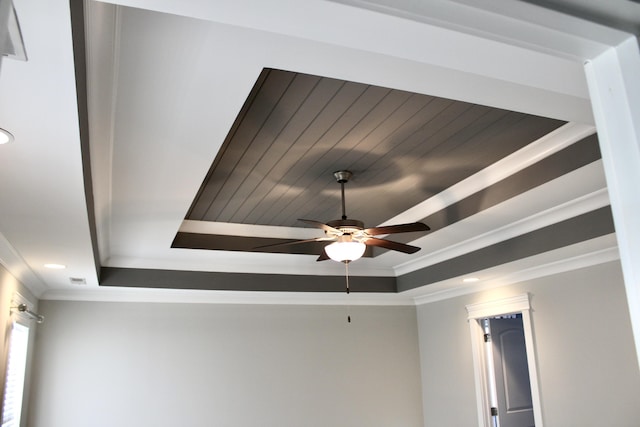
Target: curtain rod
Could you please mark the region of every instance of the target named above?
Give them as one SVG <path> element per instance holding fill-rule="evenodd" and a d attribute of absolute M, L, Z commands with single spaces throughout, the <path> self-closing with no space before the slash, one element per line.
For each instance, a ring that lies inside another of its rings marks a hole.
<path fill-rule="evenodd" d="M 44 316 L 41 315 L 30 310 L 26 304 L 22 303 L 17 306 L 13 307 L 10 308 L 12 309 L 16 309 L 21 313 L 23 313 L 32 319 L 37 320 L 35 321 L 39 324 L 44 322 Z"/>

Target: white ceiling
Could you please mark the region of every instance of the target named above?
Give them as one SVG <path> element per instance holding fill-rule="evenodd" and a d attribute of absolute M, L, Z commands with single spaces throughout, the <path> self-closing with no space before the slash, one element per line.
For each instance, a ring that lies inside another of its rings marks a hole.
<path fill-rule="evenodd" d="M 170 249 L 171 242 L 233 121 L 263 67 L 278 68 L 378 85 L 572 121 L 562 131 L 393 219 L 389 223 L 413 221 L 531 163 L 594 131 L 583 62 L 628 37 L 627 33 L 522 2 L 436 0 L 422 3 L 406 1 L 343 1 L 309 0 L 302 2 L 139 0 L 85 2 L 89 122 L 94 205 L 100 259 L 95 261 L 85 194 L 70 14 L 68 1 L 33 2 L 14 0 L 29 61 L 4 60 L 0 72 L 0 126 L 13 132 L 17 141 L 0 148 L 0 261 L 38 296 L 53 298 L 100 292 L 96 265 L 180 270 L 340 275 L 344 267 L 336 263 L 315 263 L 315 256 L 224 252 Z M 390 276 L 466 251 L 495 239 L 609 203 L 600 163 L 552 182 L 416 242 L 426 249 L 411 257 L 392 253 L 352 264 L 352 274 Z M 563 251 L 565 259 L 610 249 L 615 240 L 605 239 Z M 493 277 L 506 277 L 540 264 L 539 258 L 496 269 Z M 622 7 L 637 21 L 640 5 L 623 0 L 609 1 L 609 12 Z M 309 229 L 277 230 L 277 236 L 308 237 Z M 67 265 L 67 269 L 55 272 L 42 266 L 49 261 Z M 256 233 L 255 226 L 236 226 L 233 233 Z M 86 278 L 87 286 L 71 285 L 69 277 Z"/>

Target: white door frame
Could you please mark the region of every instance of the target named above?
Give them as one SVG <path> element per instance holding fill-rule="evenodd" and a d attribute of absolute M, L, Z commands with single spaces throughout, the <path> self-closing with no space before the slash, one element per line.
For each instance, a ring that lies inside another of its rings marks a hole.
<path fill-rule="evenodd" d="M 531 390 L 535 427 L 543 427 L 541 404 L 538 382 L 532 326 L 531 322 L 529 294 L 523 294 L 512 297 L 467 305 L 468 321 L 470 328 L 473 357 L 479 427 L 491 427 L 490 405 L 488 381 L 486 369 L 486 356 L 484 350 L 484 331 L 479 320 L 501 315 L 521 313 L 524 331 Z"/>

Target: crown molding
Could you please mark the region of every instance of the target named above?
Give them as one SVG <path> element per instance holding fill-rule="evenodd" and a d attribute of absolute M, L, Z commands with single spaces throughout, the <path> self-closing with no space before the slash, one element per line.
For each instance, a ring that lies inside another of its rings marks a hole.
<path fill-rule="evenodd" d="M 236 291 L 215 291 L 131 288 L 99 287 L 98 288 L 49 290 L 40 299 L 49 300 L 114 302 L 172 303 L 225 304 L 285 305 L 386 306 L 414 306 L 413 298 L 399 294 L 377 293 L 359 293 L 301 292 L 258 292 Z"/>
<path fill-rule="evenodd" d="M 614 233 L 587 241 L 541 254 L 536 256 L 466 275 L 465 276 L 479 276 L 483 278 L 480 282 L 470 283 L 463 283 L 463 277 L 452 278 L 442 282 L 430 284 L 404 293 L 414 295 L 414 301 L 417 306 L 510 285 L 605 263 L 619 260 L 619 254 Z"/>
<path fill-rule="evenodd" d="M 609 199 L 606 187 L 554 207 L 534 214 L 528 217 L 478 235 L 449 246 L 431 252 L 420 258 L 402 264 L 394 268 L 397 277 L 429 266 L 497 243 L 580 215 L 608 205 Z M 492 208 L 480 213 L 479 215 L 491 215 Z M 502 203 L 516 203 L 519 196 Z M 475 221 L 473 217 L 464 221 Z"/>
<path fill-rule="evenodd" d="M 0 264 L 6 268 L 6 270 L 25 286 L 37 298 L 41 296 L 45 291 L 46 287 L 41 277 L 32 270 L 28 264 L 6 238 L 1 232 L 0 234 Z"/>
<path fill-rule="evenodd" d="M 596 129 L 590 125 L 569 122 L 539 139 L 535 141 L 432 197 L 400 214 L 384 222 L 381 226 L 399 223 L 418 221 L 438 211 L 499 182 L 583 139 L 595 133 Z"/>
<path fill-rule="evenodd" d="M 53 289 L 44 293 L 39 299 L 47 300 L 114 302 L 226 304 L 308 305 L 399 306 L 422 305 L 482 291 L 617 260 L 619 259 L 615 236 L 611 234 L 574 245 L 483 271 L 477 274 L 488 279 L 474 284 L 464 284 L 460 277 L 398 294 L 380 293 L 354 293 L 308 292 L 265 292 L 219 291 L 98 287 L 89 287 L 82 289 Z"/>

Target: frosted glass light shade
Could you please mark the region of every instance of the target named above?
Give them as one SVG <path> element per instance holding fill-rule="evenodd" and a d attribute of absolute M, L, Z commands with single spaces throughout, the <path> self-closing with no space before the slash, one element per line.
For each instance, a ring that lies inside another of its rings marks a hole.
<path fill-rule="evenodd" d="M 325 247 L 326 254 L 332 259 L 339 262 L 352 261 L 359 259 L 364 254 L 366 247 L 364 243 L 353 241 L 347 242 L 335 242 Z"/>

